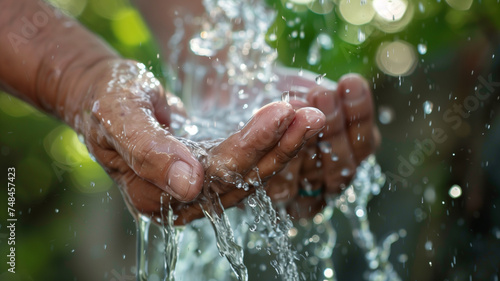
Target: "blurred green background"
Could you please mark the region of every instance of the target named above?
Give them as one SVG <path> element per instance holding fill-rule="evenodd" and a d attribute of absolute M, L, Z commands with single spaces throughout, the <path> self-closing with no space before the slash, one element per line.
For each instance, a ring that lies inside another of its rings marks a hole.
<path fill-rule="evenodd" d="M 384 141 L 376 156 L 389 178 L 382 193 L 370 202 L 369 209 L 372 228 L 379 239 L 403 229 L 407 235 L 394 244 L 390 259 L 403 280 L 498 280 L 500 257 L 500 178 L 500 120 L 499 109 L 500 86 L 483 81 L 500 81 L 500 5 L 498 1 L 438 0 L 407 1 L 403 0 L 366 0 L 374 10 L 353 10 L 348 4 L 356 0 L 312 1 L 268 0 L 279 14 L 266 35 L 270 45 L 277 48 L 280 61 L 285 65 L 314 71 L 334 80 L 349 72 L 360 72 L 372 83 L 376 104 L 377 121 Z M 16 167 L 16 276 L 20 280 L 132 280 L 135 263 L 135 226 L 116 187 L 98 164 L 93 161 L 77 135 L 67 126 L 9 95 L 0 92 L 0 169 L 6 176 L 8 167 Z M 137 11 L 126 0 L 52 0 L 51 3 L 73 16 L 104 39 L 124 56 L 144 62 L 161 80 L 163 74 L 156 44 Z M 358 248 L 354 245 L 345 219 L 337 212 L 333 220 L 339 235 L 333 259 L 339 280 L 361 280 L 366 266 Z M 440 128 L 447 138 L 443 143 L 435 143 L 435 149 L 416 163 L 402 168 L 421 148 L 414 142 L 429 139 Z M 7 249 L 6 207 L 0 213 L 0 262 L 2 266 L 1 280 L 14 280 L 5 270 Z M 490 96 L 474 105 L 474 92 L 487 90 Z M 0 206 L 6 206 L 6 191 L 0 194 Z M 449 193 L 453 185 L 459 186 L 462 194 Z M 459 106 L 467 110 L 459 114 Z"/>

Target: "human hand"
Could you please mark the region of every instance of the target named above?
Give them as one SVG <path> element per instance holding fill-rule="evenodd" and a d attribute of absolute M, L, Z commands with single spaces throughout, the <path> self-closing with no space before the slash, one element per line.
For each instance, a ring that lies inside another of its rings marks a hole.
<path fill-rule="evenodd" d="M 289 104 L 281 102 L 269 104 L 258 111 L 245 127 L 210 149 L 202 164 L 195 158 L 189 148 L 176 138 L 169 130 L 171 112 L 181 113 L 182 109 L 177 98 L 170 98 L 170 106 L 159 82 L 147 71 L 143 65 L 128 61 L 115 60 L 101 63 L 93 69 L 95 73 L 89 81 L 90 85 L 80 106 L 82 113 L 75 125 L 84 136 L 89 150 L 119 186 L 132 213 L 136 214 L 140 213 L 154 217 L 161 217 L 160 211 L 170 204 L 178 218 L 175 224 L 183 224 L 202 216 L 198 196 L 207 178 L 216 183 L 210 186 L 218 193 L 224 206 L 228 207 L 236 204 L 248 194 L 245 190 L 234 188 L 235 175 L 240 175 L 244 181 L 251 182 L 259 177 L 264 180 L 281 170 L 298 152 L 305 143 L 323 128 L 325 117 L 318 109 L 304 107 L 295 111 Z"/>
<path fill-rule="evenodd" d="M 291 215 L 298 218 L 312 216 L 321 210 L 324 205 L 325 195 L 331 195 L 339 193 L 351 180 L 359 163 L 369 155 L 373 153 L 380 143 L 380 134 L 374 122 L 373 101 L 368 83 L 361 76 L 354 74 L 347 74 L 340 79 L 337 85 L 325 79 L 320 87 L 313 82 L 316 75 L 306 73 L 302 76 L 292 76 L 288 70 L 285 74 L 281 73 L 281 83 L 280 88 L 294 88 L 298 90 L 310 89 L 306 95 L 293 90 L 290 94 L 290 101 L 296 109 L 305 106 L 312 106 L 321 110 L 326 116 L 325 128 L 315 137 L 310 140 L 299 154 L 298 158 L 292 160 L 284 170 L 269 181 L 269 193 L 273 200 L 285 202 Z"/>

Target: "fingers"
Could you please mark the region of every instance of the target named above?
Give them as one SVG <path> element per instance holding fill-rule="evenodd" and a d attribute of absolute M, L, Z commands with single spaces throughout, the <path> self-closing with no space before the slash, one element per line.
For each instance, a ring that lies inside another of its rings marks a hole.
<path fill-rule="evenodd" d="M 151 93 L 136 93 L 120 93 L 116 95 L 111 94 L 105 95 L 93 104 L 92 115 L 93 119 L 100 123 L 102 129 L 100 138 L 104 137 L 107 141 L 120 155 L 128 166 L 141 178 L 153 184 L 162 190 L 167 192 L 180 201 L 192 201 L 199 193 L 203 183 L 203 169 L 201 165 L 192 155 L 188 148 L 163 129 L 154 117 L 154 107 L 151 101 L 156 99 L 150 97 Z"/>
<path fill-rule="evenodd" d="M 236 183 L 238 175 L 244 176 L 245 182 L 254 183 L 263 180 L 283 169 L 288 162 L 297 155 L 300 149 L 307 140 L 320 131 L 324 124 L 324 116 L 319 110 L 311 108 L 303 108 L 294 112 L 289 103 L 276 102 L 262 108 L 241 131 L 234 134 L 212 150 L 206 174 L 222 179 L 224 183 Z M 213 184 L 212 187 L 216 192 L 223 193 L 231 189 L 231 185 L 223 184 Z"/>
<path fill-rule="evenodd" d="M 340 190 L 348 181 L 353 174 L 356 166 L 356 162 L 352 152 L 349 136 L 346 129 L 346 124 L 341 100 L 339 95 L 334 91 L 329 91 L 318 87 L 311 95 L 312 103 L 319 109 L 325 113 L 327 119 L 325 128 L 322 130 L 323 135 L 317 142 L 318 153 L 322 159 L 321 163 L 323 171 L 322 176 L 326 193 L 338 193 Z M 305 161 L 304 168 L 305 177 L 311 180 L 316 178 L 318 167 L 316 160 L 310 158 Z"/>
<path fill-rule="evenodd" d="M 153 184 L 139 177 L 130 169 L 127 172 L 118 176 L 117 182 L 125 192 L 123 194 L 129 208 L 133 205 L 132 213 L 138 212 L 152 216 L 160 211 L 160 199 L 163 191 Z"/>
<path fill-rule="evenodd" d="M 279 78 L 276 85 L 277 89 L 281 91 L 297 91 L 308 92 L 312 88 L 316 87 L 318 84 L 316 81 L 317 78 L 325 75 L 320 75 L 307 70 L 298 69 L 294 68 L 278 67 L 274 69 Z M 321 81 L 321 86 L 331 89 L 336 89 L 336 83 L 333 81 L 323 77 Z"/>
<path fill-rule="evenodd" d="M 338 92 L 341 97 L 343 110 L 345 117 L 347 132 L 354 155 L 358 164 L 376 149 L 380 141 L 380 136 L 374 124 L 374 108 L 373 99 L 367 82 L 360 76 L 356 74 L 348 74 L 341 78 L 338 85 Z"/>
<path fill-rule="evenodd" d="M 220 144 L 212 149 L 207 164 L 207 175 L 221 179 L 226 183 L 232 183 L 236 182 L 238 175 L 244 175 L 254 168 L 257 162 L 269 151 L 277 144 L 295 117 L 295 113 L 289 104 L 282 102 L 277 102 L 268 105 L 259 110 L 243 129 L 229 137 Z M 227 184 L 213 186 L 217 192 L 225 192 L 230 188 Z"/>
<path fill-rule="evenodd" d="M 154 115 L 157 121 L 165 128 L 171 123 L 170 117 L 171 113 L 171 112 L 167 99 L 164 95 L 153 95 L 151 101 L 154 106 Z"/>
<path fill-rule="evenodd" d="M 257 164 L 260 179 L 265 179 L 276 174 L 279 171 L 285 167 L 288 162 L 294 158 L 306 142 L 318 133 L 323 127 L 325 123 L 325 117 L 322 112 L 315 108 L 308 107 L 306 108 L 302 108 L 296 111 L 295 118 L 281 138 L 276 146 L 259 160 Z M 247 177 L 251 180 L 256 178 L 255 171 L 251 171 Z"/>

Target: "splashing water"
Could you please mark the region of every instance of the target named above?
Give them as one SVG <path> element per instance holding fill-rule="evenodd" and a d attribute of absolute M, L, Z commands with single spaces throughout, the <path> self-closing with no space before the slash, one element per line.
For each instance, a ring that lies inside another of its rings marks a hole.
<path fill-rule="evenodd" d="M 278 274 L 282 276 L 283 280 L 299 281 L 297 267 L 295 263 L 296 254 L 291 248 L 289 241 L 288 233 L 292 226 L 292 223 L 286 211 L 278 215 L 272 204 L 270 197 L 266 193 L 263 186 L 260 183 L 256 188 L 256 192 L 248 197 L 247 202 L 250 207 L 252 213 L 255 218 L 254 222 L 257 230 L 257 226 L 260 222 L 261 228 L 259 231 L 269 246 L 269 250 L 277 256 L 275 260 L 271 262 L 271 264 Z"/>
<path fill-rule="evenodd" d="M 184 61 L 180 61 L 180 56 L 173 55 L 170 60 L 171 65 L 182 66 L 181 73 L 172 74 L 173 77 L 185 77 L 182 85 L 178 79 L 172 82 L 174 90 L 184 98 L 186 107 L 190 113 L 190 121 L 178 116 L 177 126 L 182 129 L 179 133 L 186 133 L 184 122 L 196 125 L 199 130 L 196 135 L 190 134 L 188 138 L 197 140 L 219 138 L 224 138 L 234 131 L 242 120 L 247 120 L 261 107 L 269 102 L 279 100 L 276 94 L 274 82 L 279 79 L 273 72 L 272 67 L 277 57 L 277 53 L 265 41 L 265 34 L 276 14 L 258 0 L 203 0 L 206 12 L 199 25 L 193 27 L 199 31 L 189 40 L 190 56 Z M 181 35 L 185 32 L 184 27 L 192 24 L 192 18 L 186 18 L 176 32 Z M 171 49 L 179 49 L 174 44 Z M 179 40 L 172 43 L 178 44 Z"/>
<path fill-rule="evenodd" d="M 392 265 L 388 260 L 390 253 L 390 246 L 399 239 L 398 234 L 394 233 L 390 235 L 378 246 L 373 234 L 370 230 L 368 218 L 367 205 L 371 197 L 380 193 L 380 188 L 385 184 L 385 177 L 376 161 L 375 157 L 371 155 L 366 160 L 361 163 L 353 180 L 351 185 L 346 189 L 344 193 L 335 200 L 336 207 L 349 219 L 356 242 L 365 253 L 365 258 L 367 262 L 370 272 L 368 276 L 368 280 L 392 280 L 396 281 L 400 279 Z"/>
<path fill-rule="evenodd" d="M 139 215 L 137 219 L 138 231 L 138 280 L 235 280 L 248 280 L 251 274 L 246 265 L 258 264 L 256 276 L 249 279 L 269 277 L 264 280 L 336 280 L 331 257 L 335 243 L 336 234 L 331 222 L 332 213 L 336 207 L 350 220 L 354 237 L 363 250 L 370 269 L 369 280 L 400 280 L 389 261 L 390 247 L 398 238 L 397 234 L 390 234 L 379 246 L 369 228 L 366 205 L 371 197 L 378 194 L 384 183 L 384 177 L 372 155 L 358 167 L 354 180 L 344 193 L 336 198 L 326 198 L 326 207 L 311 220 L 301 219 L 294 226 L 284 206 L 278 205 L 275 210 L 260 180 L 251 184 L 256 192 L 244 200 L 244 208 L 233 208 L 225 210 L 217 193 L 213 192 L 211 186 L 222 179 L 206 178 L 200 204 L 206 219 L 195 220 L 185 227 L 173 227 L 175 216 L 170 205 L 166 217 L 161 217 L 158 227 L 145 216 Z M 186 138 L 179 138 L 205 166 L 209 149 L 221 141 L 199 141 L 206 139 L 224 138 L 234 131 L 258 109 L 269 102 L 278 100 L 289 101 L 291 96 L 288 92 L 281 94 L 276 91 L 274 83 L 278 78 L 272 72 L 277 53 L 265 43 L 265 34 L 274 16 L 259 0 L 205 0 L 206 15 L 198 26 L 201 31 L 189 39 L 190 57 L 185 61 L 179 61 L 179 56 L 173 55 L 170 59 L 171 65 L 181 65 L 182 73 L 172 75 L 184 77 L 183 85 L 173 83 L 172 88 L 182 95 L 191 114 L 191 119 L 178 115 L 172 116 L 172 129 Z M 251 187 L 238 175 L 233 175 L 233 182 L 224 182 L 246 190 Z M 177 37 L 182 36 L 191 19 L 183 19 L 178 24 Z M 326 143 L 320 144 L 322 153 L 331 153 L 332 148 Z M 228 53 L 224 64 L 217 57 L 223 53 Z M 213 99 L 204 99 L 196 94 L 205 92 Z M 210 58 L 210 64 L 203 64 L 201 58 Z M 324 74 L 317 77 L 316 82 L 321 85 Z M 339 161 L 338 156 L 332 153 L 331 161 Z M 151 230 L 160 231 L 160 235 L 151 234 Z M 207 104 L 199 103 L 206 100 L 214 101 Z"/>

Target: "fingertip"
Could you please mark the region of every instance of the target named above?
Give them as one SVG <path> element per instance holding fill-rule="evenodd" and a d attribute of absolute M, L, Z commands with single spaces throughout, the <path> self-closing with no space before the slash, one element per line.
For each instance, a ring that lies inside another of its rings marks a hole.
<path fill-rule="evenodd" d="M 247 123 L 246 129 L 250 131 L 263 128 L 267 128 L 271 129 L 281 135 L 292 121 L 295 115 L 295 111 L 293 107 L 290 103 L 286 102 L 278 101 L 280 102 L 274 102 L 264 106 L 254 115 L 251 121 Z M 273 126 L 269 126 L 270 123 Z"/>
<path fill-rule="evenodd" d="M 363 77 L 358 74 L 353 73 L 349 73 L 341 77 L 339 84 L 339 90 L 346 104 L 356 104 L 359 102 L 363 102 L 367 98 L 369 98 L 371 93 L 369 84 Z"/>
<path fill-rule="evenodd" d="M 287 114 L 292 114 L 294 110 L 292 104 L 288 103 L 290 102 L 281 101 L 277 101 L 279 102 L 274 102 L 269 104 L 269 106 L 275 107 L 278 109 L 283 110 L 281 111 Z M 266 106 L 262 107 L 264 108 L 268 107 Z"/>
<path fill-rule="evenodd" d="M 303 108 L 302 108 L 297 111 L 297 115 L 303 116 L 305 120 L 306 124 L 306 127 L 307 131 L 304 138 L 308 139 L 317 133 L 325 126 L 326 118 L 325 114 L 320 110 L 316 108 L 310 107 L 305 107 Z"/>
<path fill-rule="evenodd" d="M 166 190 L 168 192 L 174 197 L 178 200 L 184 202 L 188 202 L 194 200 L 198 195 L 201 191 L 202 186 L 203 182 L 203 169 L 198 162 L 190 163 L 180 160 L 178 160 L 171 165 L 168 171 L 166 181 L 167 181 Z"/>
<path fill-rule="evenodd" d="M 368 89 L 369 87 L 369 85 L 367 81 L 364 77 L 357 73 L 347 73 L 349 74 L 344 74 L 339 80 L 339 88 L 342 84 L 342 86 L 345 86 L 346 83 L 363 83 Z"/>

